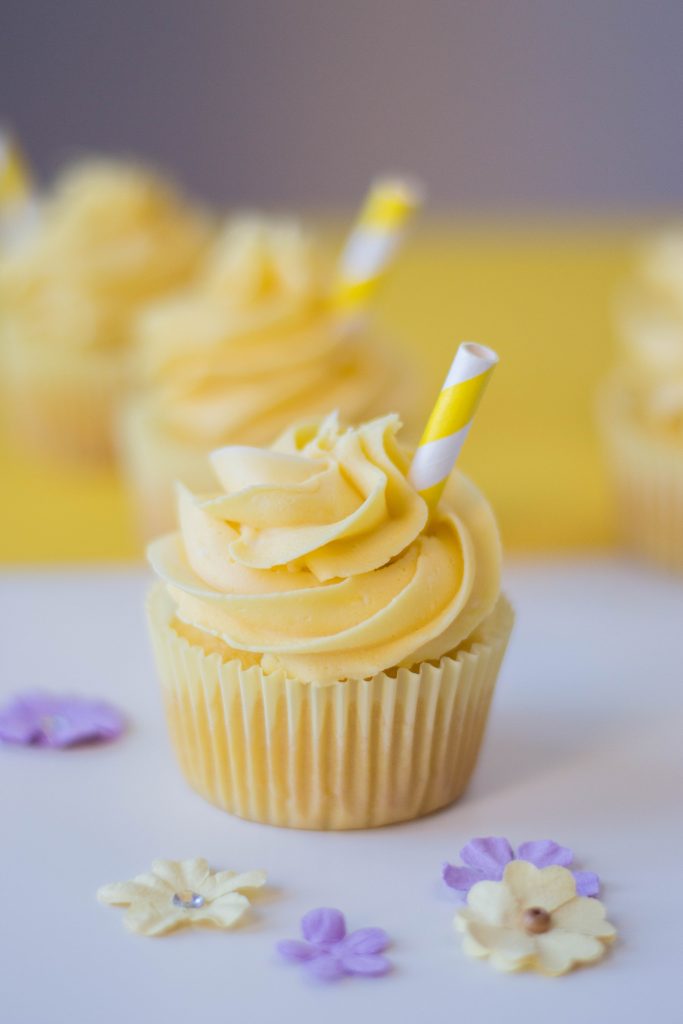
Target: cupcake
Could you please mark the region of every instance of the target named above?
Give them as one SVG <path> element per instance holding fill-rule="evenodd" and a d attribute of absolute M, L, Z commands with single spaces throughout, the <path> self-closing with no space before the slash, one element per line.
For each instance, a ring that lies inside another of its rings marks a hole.
<path fill-rule="evenodd" d="M 130 323 L 140 306 L 168 290 L 176 288 L 190 277 L 209 238 L 205 216 L 187 208 L 169 186 L 144 168 L 113 161 L 95 160 L 74 165 L 59 179 L 52 194 L 43 199 L 31 229 L 0 253 L 0 301 L 6 381 L 13 432 L 47 452 L 98 460 L 109 456 L 113 449 L 113 407 L 124 386 Z"/>
<path fill-rule="evenodd" d="M 656 238 L 642 252 L 637 282 L 620 302 L 618 324 L 621 348 L 620 363 L 603 389 L 599 405 L 600 420 L 616 497 L 618 525 L 626 547 L 670 569 L 683 570 L 683 230 Z"/>
<path fill-rule="evenodd" d="M 452 803 L 466 787 L 476 761 L 499 668 L 512 626 L 512 610 L 500 591 L 500 540 L 494 516 L 486 500 L 464 476 L 454 471 L 434 515 L 408 480 L 409 452 L 398 442 L 399 418 L 394 414 L 343 430 L 336 415 L 290 428 L 268 449 L 232 445 L 215 451 L 209 459 L 216 482 L 212 493 L 199 495 L 179 486 L 179 530 L 152 543 L 148 554 L 159 580 L 148 598 L 149 620 L 171 736 L 182 770 L 192 786 L 213 804 L 242 817 L 279 826 L 315 829 L 362 829 L 415 818 Z"/>
<path fill-rule="evenodd" d="M 149 537 L 172 528 L 174 520 L 173 482 L 179 480 L 197 491 L 214 486 L 206 455 L 225 444 L 269 445 L 293 419 L 315 417 L 337 407 L 346 421 L 356 422 L 398 406 L 405 413 L 418 404 L 414 376 L 409 393 L 401 357 L 387 345 L 374 328 L 344 326 L 331 300 L 332 272 L 320 249 L 295 221 L 243 216 L 226 224 L 191 288 L 149 306 L 137 319 L 136 338 L 138 391 L 128 402 L 121 421 L 121 458 L 144 535 Z"/>

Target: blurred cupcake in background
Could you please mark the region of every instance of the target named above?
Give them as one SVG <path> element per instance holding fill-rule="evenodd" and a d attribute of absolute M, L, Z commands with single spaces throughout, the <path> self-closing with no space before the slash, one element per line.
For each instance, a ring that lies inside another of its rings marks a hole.
<path fill-rule="evenodd" d="M 292 420 L 317 417 L 337 408 L 346 423 L 355 423 L 394 407 L 400 410 L 410 427 L 418 410 L 419 387 L 406 371 L 404 357 L 382 337 L 367 313 L 367 302 L 397 237 L 397 231 L 377 230 L 367 249 L 358 256 L 358 226 L 350 241 L 352 280 L 343 271 L 340 278 L 319 244 L 296 221 L 247 215 L 228 221 L 216 240 L 191 288 L 149 306 L 138 317 L 135 341 L 138 388 L 126 404 L 121 423 L 121 456 L 144 535 L 151 536 L 171 528 L 175 520 L 175 480 L 200 492 L 215 487 L 206 454 L 226 444 L 261 445 L 270 443 Z M 400 193 L 401 222 L 417 202 L 412 194 Z M 367 216 L 360 217 L 360 237 L 368 239 Z M 391 236 L 382 250 L 382 232 Z"/>
<path fill-rule="evenodd" d="M 621 298 L 616 314 L 620 346 L 620 361 L 600 396 L 599 409 L 601 426 L 616 494 L 618 522 L 622 539 L 629 549 L 671 569 L 683 570 L 683 228 L 666 232 L 646 243 L 640 254 L 636 279 Z"/>
<path fill-rule="evenodd" d="M 38 204 L 30 171 L 21 151 L 9 130 L 0 125 L 0 252 L 7 250 L 20 244 L 22 238 L 34 228 L 38 209 Z"/>
<path fill-rule="evenodd" d="M 101 461 L 113 452 L 113 409 L 124 385 L 131 319 L 141 305 L 188 280 L 208 242 L 209 230 L 206 215 L 188 206 L 169 184 L 146 168 L 120 161 L 93 158 L 65 169 L 50 194 L 30 201 L 31 218 L 25 220 L 25 230 L 17 231 L 16 220 L 0 251 L 0 301 L 5 381 L 11 432 L 44 452 Z"/>

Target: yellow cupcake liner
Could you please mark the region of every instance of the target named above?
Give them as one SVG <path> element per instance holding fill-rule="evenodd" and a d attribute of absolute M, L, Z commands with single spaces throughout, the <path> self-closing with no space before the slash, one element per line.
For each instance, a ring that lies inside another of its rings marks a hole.
<path fill-rule="evenodd" d="M 624 546 L 636 554 L 671 570 L 683 571 L 683 448 L 647 430 L 634 415 L 632 389 L 624 375 L 615 374 L 603 389 L 599 399 L 598 412 L 602 436 L 615 497 L 617 525 Z"/>
<path fill-rule="evenodd" d="M 282 672 L 264 673 L 258 664 L 249 667 L 187 640 L 174 627 L 174 606 L 163 584 L 156 584 L 148 600 L 148 615 L 172 742 L 185 777 L 198 793 L 224 810 L 253 821 L 300 829 L 354 829 L 374 827 L 417 818 L 450 804 L 464 792 L 476 762 L 500 665 L 515 617 L 507 600 L 502 596 L 490 616 L 456 652 L 433 663 L 381 673 L 371 679 L 319 685 L 286 678 Z"/>
<path fill-rule="evenodd" d="M 48 345 L 38 346 L 23 343 L 21 338 L 12 338 L 8 331 L 4 346 L 4 368 L 5 404 L 9 430 L 14 440 L 46 456 L 89 462 L 109 462 L 114 454 L 113 431 L 114 408 L 124 386 L 125 370 L 125 355 L 120 352 L 57 351 Z"/>

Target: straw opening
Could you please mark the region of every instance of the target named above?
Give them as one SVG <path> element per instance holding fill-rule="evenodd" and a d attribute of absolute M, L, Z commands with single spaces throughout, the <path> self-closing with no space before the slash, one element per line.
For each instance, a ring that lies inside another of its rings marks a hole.
<path fill-rule="evenodd" d="M 495 351 L 488 347 L 475 342 L 464 342 L 460 347 L 467 355 L 477 359 L 486 361 L 492 365 L 496 365 L 499 361 L 499 356 Z"/>

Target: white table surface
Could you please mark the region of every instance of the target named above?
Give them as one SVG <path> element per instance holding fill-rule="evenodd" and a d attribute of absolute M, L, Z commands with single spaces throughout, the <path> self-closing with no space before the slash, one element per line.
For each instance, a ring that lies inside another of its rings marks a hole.
<path fill-rule="evenodd" d="M 395 1024 L 473 1022 L 680 1021 L 682 906 L 683 582 L 615 561 L 515 562 L 507 568 L 507 588 L 518 610 L 518 624 L 501 679 L 480 764 L 467 796 L 451 809 L 416 823 L 361 833 L 307 833 L 274 829 L 234 819 L 206 804 L 183 784 L 167 741 L 141 607 L 147 576 L 143 569 L 13 572 L 0 575 L 0 695 L 35 686 L 112 698 L 130 714 L 131 731 L 116 745 L 63 752 L 0 748 L 0 1021 L 4 1024 L 231 1022 L 366 1022 L 380 1017 Z M 452 924 L 456 900 L 440 882 L 440 865 L 474 835 L 506 835 L 514 842 L 547 837 L 573 847 L 580 865 L 602 875 L 605 901 L 621 936 L 605 962 L 557 980 L 531 975 L 501 975 L 462 954 Z M 204 856 L 217 868 L 266 868 L 273 889 L 242 928 L 231 932 L 185 931 L 158 940 L 128 934 L 120 911 L 100 906 L 94 897 L 98 885 L 146 871 L 152 859 Z M 350 927 L 381 926 L 393 936 L 394 973 L 383 979 L 350 979 L 325 987 L 308 982 L 300 969 L 279 962 L 272 948 L 278 939 L 297 936 L 301 914 L 321 904 L 343 909 Z"/>

